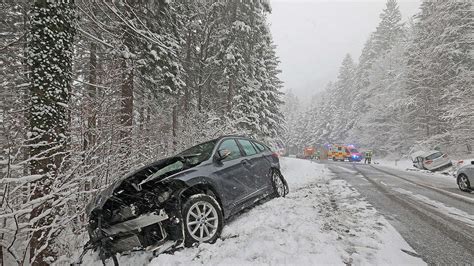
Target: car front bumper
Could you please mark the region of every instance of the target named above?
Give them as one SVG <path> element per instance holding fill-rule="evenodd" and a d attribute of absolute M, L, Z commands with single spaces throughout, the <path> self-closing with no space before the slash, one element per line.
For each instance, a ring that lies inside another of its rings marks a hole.
<path fill-rule="evenodd" d="M 90 249 L 99 250 L 99 256 L 104 262 L 106 258 L 113 257 L 116 253 L 128 252 L 142 250 L 152 251 L 162 253 L 180 245 L 182 239 L 180 219 L 165 212 L 164 208 L 157 211 L 143 214 L 135 218 L 121 222 L 108 226 L 109 225 L 102 226 L 100 221 L 97 226 L 93 225 L 89 225 L 89 233 L 91 245 Z"/>

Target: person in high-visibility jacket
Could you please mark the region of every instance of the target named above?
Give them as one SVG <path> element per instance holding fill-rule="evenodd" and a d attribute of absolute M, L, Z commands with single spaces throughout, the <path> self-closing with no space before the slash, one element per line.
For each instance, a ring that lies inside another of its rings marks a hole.
<path fill-rule="evenodd" d="M 371 164 L 372 152 L 373 151 L 366 151 L 365 154 L 365 158 L 364 163 L 366 163 Z"/>

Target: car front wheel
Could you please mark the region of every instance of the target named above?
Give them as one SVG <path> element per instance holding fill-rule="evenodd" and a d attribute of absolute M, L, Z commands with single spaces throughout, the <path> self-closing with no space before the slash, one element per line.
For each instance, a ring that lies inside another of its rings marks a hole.
<path fill-rule="evenodd" d="M 467 176 L 463 174 L 462 174 L 458 176 L 457 181 L 458 187 L 459 187 L 461 191 L 467 192 L 471 192 L 471 189 L 469 180 Z"/>
<path fill-rule="evenodd" d="M 271 178 L 272 184 L 274 191 L 274 196 L 277 197 L 284 197 L 288 194 L 289 190 L 287 183 L 280 171 L 272 168 L 271 173 Z"/>
<path fill-rule="evenodd" d="M 196 243 L 212 243 L 216 241 L 222 230 L 224 221 L 222 211 L 217 201 L 211 196 L 204 194 L 198 194 L 190 197 L 183 206 L 183 213 L 185 237 L 185 246 L 189 247 Z"/>

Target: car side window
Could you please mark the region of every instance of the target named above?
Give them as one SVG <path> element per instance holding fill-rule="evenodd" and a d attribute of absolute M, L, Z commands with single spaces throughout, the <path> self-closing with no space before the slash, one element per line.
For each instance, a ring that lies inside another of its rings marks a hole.
<path fill-rule="evenodd" d="M 241 152 L 235 140 L 233 139 L 226 139 L 228 140 L 224 140 L 220 145 L 218 150 L 227 150 L 231 153 L 230 154 L 226 159 L 222 160 L 225 161 L 236 159 L 242 156 Z"/>
<path fill-rule="evenodd" d="M 259 143 L 255 142 L 252 142 L 259 151 L 260 152 L 261 152 L 265 151 L 265 147 Z"/>
<path fill-rule="evenodd" d="M 257 154 L 257 152 L 251 142 L 247 140 L 240 139 L 238 140 L 241 145 L 242 146 L 244 151 L 247 156 L 249 156 Z"/>

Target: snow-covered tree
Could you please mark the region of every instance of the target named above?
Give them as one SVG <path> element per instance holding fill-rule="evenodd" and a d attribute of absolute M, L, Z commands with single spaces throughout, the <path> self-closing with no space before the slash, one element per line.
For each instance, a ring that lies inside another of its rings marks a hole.
<path fill-rule="evenodd" d="M 414 122 L 412 129 L 417 135 L 417 139 L 430 145 L 449 144 L 469 144 L 473 142 L 472 109 L 473 98 L 468 96 L 473 94 L 472 74 L 473 68 L 472 59 L 472 20 L 470 16 L 472 12 L 472 3 L 456 2 L 423 2 L 420 14 L 416 17 L 413 42 L 407 54 L 408 58 L 408 83 L 407 92 L 411 99 L 411 118 Z"/>
<path fill-rule="evenodd" d="M 52 261 L 56 255 L 51 244 L 57 234 L 55 230 L 56 216 L 58 212 L 54 203 L 58 197 L 52 193 L 54 180 L 58 178 L 58 174 L 64 166 L 63 161 L 68 152 L 67 150 L 68 126 L 70 122 L 69 113 L 67 107 L 69 103 L 72 65 L 72 50 L 75 31 L 74 25 L 75 15 L 73 2 L 37 0 L 33 2 L 31 24 L 28 39 L 28 65 L 30 69 L 30 95 L 31 103 L 28 114 L 30 125 L 29 139 L 30 147 L 30 169 L 31 175 L 36 176 L 36 181 L 32 183 L 31 201 L 35 201 L 29 220 L 33 229 L 30 244 L 30 263 L 35 264 L 42 264 Z"/>

